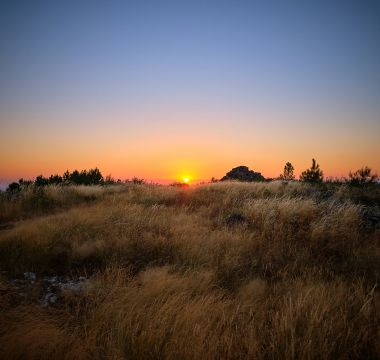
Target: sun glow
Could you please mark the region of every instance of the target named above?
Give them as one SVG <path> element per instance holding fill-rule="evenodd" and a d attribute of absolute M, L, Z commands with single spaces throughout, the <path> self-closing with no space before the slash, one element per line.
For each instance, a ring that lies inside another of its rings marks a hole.
<path fill-rule="evenodd" d="M 184 183 L 189 183 L 189 178 L 188 177 L 184 177 L 183 180 Z"/>

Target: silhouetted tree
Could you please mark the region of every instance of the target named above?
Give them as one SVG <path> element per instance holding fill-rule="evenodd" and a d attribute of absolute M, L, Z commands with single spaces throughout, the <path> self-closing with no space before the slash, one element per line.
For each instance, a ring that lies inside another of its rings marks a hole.
<path fill-rule="evenodd" d="M 20 178 L 18 182 L 20 185 L 21 186 L 25 187 L 29 186 L 33 184 L 33 181 L 31 180 L 25 180 L 22 178 Z"/>
<path fill-rule="evenodd" d="M 300 179 L 301 181 L 313 183 L 319 183 L 323 181 L 323 174 L 322 169 L 321 171 L 318 164 L 317 164 L 315 159 L 312 159 L 312 167 L 302 172 Z"/>
<path fill-rule="evenodd" d="M 21 189 L 21 187 L 19 183 L 17 182 L 13 182 L 9 184 L 6 190 L 6 192 L 11 193 L 15 193 L 20 191 Z"/>
<path fill-rule="evenodd" d="M 94 169 L 90 169 L 87 173 L 88 184 L 90 185 L 94 185 L 103 183 L 103 177 L 99 169 L 97 167 Z"/>
<path fill-rule="evenodd" d="M 66 183 L 69 183 L 79 185 L 98 185 L 104 183 L 104 180 L 102 175 L 99 169 L 95 168 L 96 169 L 84 170 L 81 171 L 75 170 L 72 172 L 67 171 L 63 174 L 62 181 Z"/>
<path fill-rule="evenodd" d="M 69 178 L 71 183 L 76 184 L 82 184 L 82 179 L 81 175 L 78 170 L 75 170 L 71 173 Z M 83 172 L 84 171 L 80 172 L 83 173 Z"/>
<path fill-rule="evenodd" d="M 284 167 L 284 169 L 283 174 L 280 175 L 280 179 L 283 180 L 289 181 L 290 180 L 294 180 L 295 178 L 294 173 L 294 169 L 293 165 L 289 162 L 287 162 Z"/>
<path fill-rule="evenodd" d="M 49 184 L 52 184 L 57 185 L 62 183 L 63 182 L 63 178 L 60 176 L 56 174 L 57 175 L 50 175 L 49 179 L 48 180 Z"/>
<path fill-rule="evenodd" d="M 65 173 L 64 171 L 63 178 L 63 182 L 68 183 L 70 182 L 71 175 L 69 171 L 67 169 Z"/>
<path fill-rule="evenodd" d="M 353 185 L 358 185 L 374 183 L 378 178 L 377 174 L 372 174 L 372 169 L 366 166 L 358 170 L 353 173 L 349 172 L 350 183 Z"/>
<path fill-rule="evenodd" d="M 37 176 L 34 182 L 35 185 L 38 186 L 45 186 L 49 184 L 49 179 L 44 177 L 43 175 L 38 175 L 40 176 Z"/>

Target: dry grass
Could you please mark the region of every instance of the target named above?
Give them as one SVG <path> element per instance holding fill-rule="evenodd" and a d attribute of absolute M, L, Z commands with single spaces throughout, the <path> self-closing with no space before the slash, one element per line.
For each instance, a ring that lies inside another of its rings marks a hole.
<path fill-rule="evenodd" d="M 124 185 L 103 187 L 99 186 L 85 186 L 81 185 L 73 186 L 52 186 L 42 187 L 26 186 L 21 192 L 14 194 L 8 194 L 5 192 L 0 192 L 0 223 L 19 220 L 49 213 L 59 210 L 64 210 L 74 206 L 83 205 L 93 202 L 124 190 Z"/>
<path fill-rule="evenodd" d="M 341 188 L 332 191 L 297 183 L 220 183 L 185 189 L 145 185 L 137 186 L 132 185 L 107 188 L 46 188 L 44 196 L 56 200 L 52 215 L 44 208 L 36 214 L 9 211 L 9 199 L 2 200 L 1 209 L 8 209 L 3 219 L 13 220 L 23 218 L 14 228 L 0 231 L 0 267 L 4 274 L 0 287 L 0 359 L 237 359 L 264 359 L 377 358 L 380 353 L 380 298 L 377 284 L 379 279 L 379 229 L 365 227 L 364 206 L 355 200 L 360 197 L 356 191 L 353 200 L 349 189 Z M 22 298 L 8 279 L 21 276 L 24 271 L 35 271 L 39 279 L 46 274 L 86 274 L 92 278 L 87 287 L 79 294 L 67 292 L 54 307 L 40 308 L 33 298 Z M 27 194 L 20 194 L 20 199 L 28 199 Z M 20 204 L 32 201 L 17 199 Z M 365 195 L 376 203 L 379 199 Z"/>

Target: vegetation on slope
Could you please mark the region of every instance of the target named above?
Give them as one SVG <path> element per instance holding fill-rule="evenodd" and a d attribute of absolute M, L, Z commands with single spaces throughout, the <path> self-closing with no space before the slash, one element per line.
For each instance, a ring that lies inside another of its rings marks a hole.
<path fill-rule="evenodd" d="M 380 355 L 379 342 L 380 298 L 378 289 L 380 256 L 379 245 L 380 236 L 378 207 L 380 200 L 379 185 L 357 188 L 331 184 L 315 186 L 298 182 L 243 183 L 225 182 L 188 188 L 127 184 L 105 187 L 45 186 L 39 196 L 46 197 L 52 205 L 29 209 L 27 204 L 36 204 L 30 197 L 31 188 L 21 190 L 15 199 L 4 196 L 1 200 L 1 220 L 12 223 L 14 227 L 0 231 L 0 265 L 3 276 L 0 285 L 0 357 L 10 359 L 73 359 L 123 359 L 151 359 L 290 358 L 374 358 Z M 44 290 L 38 280 L 45 276 L 75 274 L 90 278 L 88 286 L 78 293 L 65 291 L 54 305 L 43 309 L 37 302 Z M 13 280 L 22 277 L 25 272 L 37 273 L 37 283 L 29 286 L 27 295 L 22 294 Z"/>

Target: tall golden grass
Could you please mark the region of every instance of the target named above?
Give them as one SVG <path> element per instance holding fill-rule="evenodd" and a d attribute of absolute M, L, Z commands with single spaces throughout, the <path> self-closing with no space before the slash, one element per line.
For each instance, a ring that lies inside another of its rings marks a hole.
<path fill-rule="evenodd" d="M 43 196 L 60 200 L 34 214 L 27 212 L 28 195 L 22 194 L 15 201 L 23 211 L 11 210 L 9 199 L 2 199 L 2 218 L 15 223 L 14 227 L 0 232 L 0 268 L 3 272 L 0 288 L 0 357 L 4 359 L 316 359 L 377 358 L 380 354 L 379 239 L 379 229 L 365 227 L 365 209 L 370 205 L 357 202 L 359 196 L 342 187 L 332 191 L 295 182 L 274 182 L 270 183 L 217 183 L 189 189 L 148 185 L 122 185 L 109 188 L 46 188 Z M 10 279 L 19 278 L 26 271 L 36 272 L 37 279 L 45 275 L 87 274 L 91 279 L 80 293 L 65 291 L 56 305 L 41 309 L 36 300 L 41 290 L 35 289 L 31 296 L 21 296 Z M 377 201 L 374 195 L 362 194 L 365 200 Z"/>

